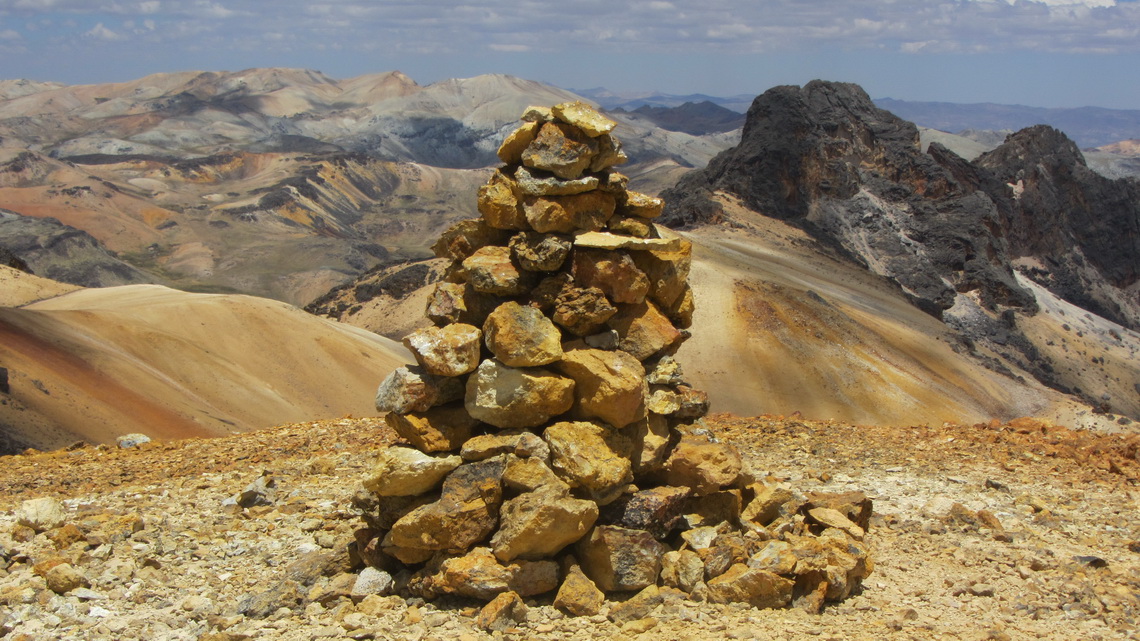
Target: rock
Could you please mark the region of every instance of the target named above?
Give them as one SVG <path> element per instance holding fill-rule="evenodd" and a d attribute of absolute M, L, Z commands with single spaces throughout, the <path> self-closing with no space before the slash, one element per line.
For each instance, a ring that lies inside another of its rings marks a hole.
<path fill-rule="evenodd" d="M 634 216 L 645 219 L 650 219 L 655 218 L 663 212 L 664 204 L 664 200 L 660 198 L 651 196 L 633 191 L 626 191 L 626 200 L 622 204 L 622 213 L 627 215 Z"/>
<path fill-rule="evenodd" d="M 647 370 L 646 379 L 649 384 L 654 385 L 676 385 L 684 383 L 684 377 L 682 369 L 680 365 L 673 356 L 665 356 L 660 359 L 651 365 L 647 365 Z"/>
<path fill-rule="evenodd" d="M 529 196 L 524 198 L 522 208 L 526 221 L 535 231 L 543 233 L 555 232 L 560 233 L 570 233 L 580 230 L 596 231 L 604 228 L 606 223 L 612 216 L 617 205 L 613 195 L 598 190 L 576 194 L 563 196 Z"/>
<path fill-rule="evenodd" d="M 58 500 L 48 497 L 25 500 L 16 511 L 16 519 L 19 524 L 30 528 L 36 532 L 41 532 L 59 527 L 66 522 L 66 513 L 62 504 Z"/>
<path fill-rule="evenodd" d="M 661 580 L 664 585 L 676 588 L 686 592 L 692 592 L 698 583 L 703 582 L 705 575 L 705 568 L 700 556 L 691 550 L 667 551 L 662 558 Z"/>
<path fill-rule="evenodd" d="M 618 348 L 619 337 L 616 331 L 612 330 L 607 330 L 584 337 L 584 341 L 588 347 L 610 351 Z"/>
<path fill-rule="evenodd" d="M 507 231 L 490 227 L 483 219 L 467 219 L 456 223 L 446 230 L 431 248 L 434 254 L 440 258 L 446 258 L 453 261 L 462 261 L 484 246 L 503 244 L 507 238 Z"/>
<path fill-rule="evenodd" d="M 619 348 L 629 353 L 639 360 L 644 360 L 656 354 L 670 349 L 681 341 L 682 335 L 659 310 L 653 303 L 646 301 L 639 304 L 621 305 L 618 312 L 606 323 L 620 335 Z M 646 279 L 646 291 L 649 283 Z"/>
<path fill-rule="evenodd" d="M 544 311 L 549 311 L 555 304 L 557 298 L 563 290 L 573 286 L 573 279 L 570 274 L 563 272 L 543 278 L 535 288 L 530 292 L 529 304 Z"/>
<path fill-rule="evenodd" d="M 468 310 L 465 295 L 468 286 L 462 283 L 437 282 L 426 309 L 425 313 L 431 321 L 438 324 L 457 323 L 467 315 Z"/>
<path fill-rule="evenodd" d="M 632 597 L 612 606 L 607 617 L 613 622 L 620 625 L 643 619 L 654 609 L 668 599 L 677 600 L 687 597 L 684 593 L 670 587 L 659 588 L 655 585 L 649 585 Z"/>
<path fill-rule="evenodd" d="M 616 214 L 607 222 L 607 231 L 617 234 L 627 236 L 631 236 L 639 238 L 650 238 L 655 237 L 655 230 L 651 223 L 639 218 L 629 217 Z"/>
<path fill-rule="evenodd" d="M 461 399 L 463 395 L 462 382 L 455 378 L 435 376 L 418 366 L 399 367 L 385 378 L 377 390 L 376 407 L 378 411 L 405 414 L 412 412 L 424 412 L 434 406 Z"/>
<path fill-rule="evenodd" d="M 116 438 L 116 442 L 119 448 L 124 449 L 132 448 L 147 443 L 151 442 L 151 438 L 145 434 L 137 433 L 130 433 L 132 434 L 121 435 Z"/>
<path fill-rule="evenodd" d="M 411 555 L 410 550 L 443 551 L 460 554 L 485 539 L 495 530 L 502 498 L 501 475 L 506 463 L 501 459 L 490 459 L 485 461 L 464 464 L 453 471 L 444 482 L 439 500 L 413 509 L 395 523 L 383 541 L 385 549 L 392 548 L 405 556 Z"/>
<path fill-rule="evenodd" d="M 862 541 L 865 533 L 864 530 L 841 513 L 835 509 L 822 507 L 818 507 L 808 509 L 808 515 L 816 522 L 827 527 L 831 527 L 839 529 L 845 532 L 857 540 Z"/>
<path fill-rule="evenodd" d="M 673 415 L 674 418 L 686 420 L 691 420 L 701 418 L 707 414 L 710 406 L 707 393 L 701 390 L 697 390 L 685 385 L 678 385 L 675 389 L 679 397 L 680 403 L 680 407 Z"/>
<path fill-rule="evenodd" d="M 552 417 L 569 410 L 574 403 L 573 380 L 541 368 L 511 368 L 494 359 L 487 359 L 477 369 L 475 373 L 468 378 L 465 405 L 469 413 L 475 418 L 500 428 L 530 428 L 542 425 Z"/>
<path fill-rule="evenodd" d="M 681 397 L 673 390 L 663 386 L 653 386 L 652 390 L 645 402 L 647 410 L 653 413 L 666 416 L 677 413 L 681 408 Z"/>
<path fill-rule="evenodd" d="M 605 595 L 581 569 L 578 565 L 573 565 L 569 570 L 554 599 L 553 606 L 574 616 L 592 616 L 600 613 L 605 601 Z"/>
<path fill-rule="evenodd" d="M 450 377 L 461 376 L 474 370 L 479 365 L 482 335 L 479 328 L 467 324 L 455 322 L 444 327 L 429 327 L 418 329 L 407 335 L 402 342 L 412 353 L 418 363 L 430 374 Z"/>
<path fill-rule="evenodd" d="M 526 167 L 519 167 L 515 173 L 515 180 L 518 188 L 521 193 L 528 196 L 546 196 L 571 195 L 596 190 L 602 185 L 597 176 L 586 175 L 570 180 L 565 180 L 538 170 L 532 170 Z"/>
<path fill-rule="evenodd" d="M 662 486 L 623 495 L 602 510 L 602 522 L 619 526 L 647 531 L 660 540 L 666 538 L 672 530 L 681 524 L 690 492 L 689 488 Z"/>
<path fill-rule="evenodd" d="M 695 304 L 692 290 L 690 285 L 686 284 L 681 295 L 676 299 L 672 305 L 661 310 L 671 321 L 678 329 L 685 329 L 691 327 L 695 310 Z"/>
<path fill-rule="evenodd" d="M 769 540 L 762 544 L 761 548 L 749 558 L 746 564 L 748 567 L 783 575 L 792 573 L 796 565 L 798 559 L 794 552 L 790 543 L 780 540 Z"/>
<path fill-rule="evenodd" d="M 644 380 L 644 369 L 639 360 L 624 352 L 593 349 L 574 349 L 563 353 L 561 361 L 554 365 L 556 370 L 574 380 L 575 412 L 583 418 L 597 418 L 619 429 L 646 416 L 645 398 L 648 390 Z"/>
<path fill-rule="evenodd" d="M 599 504 L 603 505 L 615 499 L 633 479 L 630 461 L 619 452 L 628 450 L 630 446 L 627 439 L 611 428 L 592 422 L 579 421 L 555 423 L 546 428 L 543 435 L 551 449 L 551 468 L 572 487 L 579 488 Z"/>
<path fill-rule="evenodd" d="M 692 260 L 692 246 L 690 242 L 678 240 L 679 248 L 674 251 L 661 250 L 632 252 L 631 256 L 639 269 L 647 275 L 650 283 L 649 298 L 663 308 L 671 308 L 684 293 L 687 286 Z"/>
<path fill-rule="evenodd" d="M 541 124 L 540 122 L 526 122 L 507 135 L 497 152 L 498 157 L 505 165 L 519 165 L 522 161 L 522 153 L 536 137 Z"/>
<path fill-rule="evenodd" d="M 519 446 L 522 440 L 530 438 L 537 439 L 545 449 L 545 443 L 536 435 L 531 432 L 523 430 L 512 429 L 501 431 L 497 433 L 476 436 L 466 441 L 462 446 L 461 455 L 465 461 L 477 461 L 505 454 L 514 454 Z"/>
<path fill-rule="evenodd" d="M 634 474 L 637 478 L 660 469 L 669 454 L 669 448 L 672 438 L 667 419 L 663 416 L 649 413 L 645 419 L 640 420 L 625 428 L 632 441 L 632 451 L 631 462 Z"/>
<path fill-rule="evenodd" d="M 505 502 L 500 513 L 500 527 L 490 541 L 495 555 L 500 561 L 507 562 L 518 558 L 536 560 L 555 555 L 565 547 L 581 538 L 594 524 L 598 516 L 598 506 L 591 501 L 575 499 L 556 489 L 541 489 L 533 492 L 527 492 Z"/>
<path fill-rule="evenodd" d="M 629 158 L 624 151 L 621 143 L 616 137 L 604 134 L 597 137 L 598 145 L 598 150 L 590 165 L 590 172 L 602 172 L 614 166 L 627 162 Z M 620 187 L 612 183 L 603 187 L 611 190 L 624 189 L 628 179 L 617 174 L 626 181 L 619 183 Z M 611 176 L 617 173 L 611 171 Z"/>
<path fill-rule="evenodd" d="M 595 287 L 601 290 L 609 300 L 615 303 L 641 303 L 645 298 L 649 289 L 648 277 L 639 269 L 627 253 L 620 251 L 581 249 L 574 249 L 572 261 L 572 273 L 577 284 L 583 288 Z"/>
<path fill-rule="evenodd" d="M 257 506 L 268 506 L 273 505 L 276 501 L 276 483 L 272 476 L 262 475 L 243 489 L 236 498 L 236 504 L 243 508 L 249 508 Z"/>
<path fill-rule="evenodd" d="M 436 488 L 444 478 L 462 463 L 460 456 L 431 456 L 413 448 L 401 447 L 389 447 L 381 450 L 373 469 L 371 476 L 364 481 L 365 488 L 380 496 L 410 496 L 426 493 Z"/>
<path fill-rule="evenodd" d="M 393 585 L 393 577 L 388 573 L 372 567 L 366 567 L 360 572 L 351 589 L 351 596 L 355 599 L 361 599 L 372 595 L 383 596 L 389 593 Z"/>
<path fill-rule="evenodd" d="M 281 608 L 294 608 L 305 598 L 295 581 L 284 580 L 277 583 L 262 592 L 247 594 L 239 601 L 236 610 L 238 614 L 257 619 L 266 618 Z"/>
<path fill-rule="evenodd" d="M 480 610 L 475 622 L 477 627 L 488 632 L 505 630 L 515 623 L 520 623 L 526 620 L 527 609 L 520 596 L 513 592 L 504 592 L 496 597 Z"/>
<path fill-rule="evenodd" d="M 743 468 L 741 458 L 735 448 L 725 443 L 713 443 L 699 437 L 684 437 L 678 444 L 664 465 L 665 479 L 669 485 L 689 487 L 698 495 L 710 494 L 735 483 Z"/>
<path fill-rule="evenodd" d="M 739 523 L 742 510 L 742 494 L 740 490 L 734 489 L 729 489 L 709 493 L 691 498 L 686 508 L 686 518 L 690 519 L 690 523 L 711 524 L 727 523 L 735 525 Z"/>
<path fill-rule="evenodd" d="M 536 457 L 522 458 L 515 456 L 509 458 L 503 476 L 503 484 L 514 491 L 529 492 L 545 487 L 549 487 L 561 492 L 569 493 L 570 487 L 556 475 L 544 461 L 547 457 Z"/>
<path fill-rule="evenodd" d="M 563 122 L 579 129 L 591 137 L 597 137 L 611 132 L 616 126 L 616 122 L 603 116 L 599 112 L 589 105 L 580 101 L 574 101 L 555 105 L 551 110 L 554 117 Z"/>
<path fill-rule="evenodd" d="M 528 167 L 549 171 L 563 179 L 576 179 L 588 168 L 599 147 L 597 142 L 574 127 L 564 123 L 548 122 L 541 126 L 535 138 L 521 154 L 522 164 Z"/>
<path fill-rule="evenodd" d="M 72 591 L 78 588 L 90 586 L 87 579 L 79 569 L 67 563 L 62 563 L 48 570 L 44 577 L 46 581 L 48 589 L 58 594 L 64 594 Z"/>
<path fill-rule="evenodd" d="M 573 243 L 576 248 L 611 250 L 633 250 L 635 254 L 653 250 L 665 252 L 674 252 L 680 249 L 682 245 L 682 240 L 676 238 L 670 239 L 628 236 L 599 231 L 587 231 L 575 235 Z"/>
<path fill-rule="evenodd" d="M 443 561 L 438 572 L 431 579 L 434 589 L 444 593 L 488 601 L 504 592 L 513 591 L 522 596 L 530 596 L 551 591 L 558 587 L 558 564 L 550 560 L 538 561 L 520 561 L 508 564 L 501 563 L 488 548 L 480 547 L 472 550 L 463 556 L 450 558 Z"/>
<path fill-rule="evenodd" d="M 743 564 L 735 564 L 723 574 L 707 582 L 709 601 L 716 603 L 730 603 L 734 602 L 747 603 L 757 608 L 778 608 L 786 606 L 791 600 L 792 592 L 795 582 L 767 571 L 750 568 Z"/>
<path fill-rule="evenodd" d="M 599 288 L 593 287 L 584 288 L 574 287 L 564 287 L 555 299 L 552 320 L 576 336 L 584 336 L 598 332 L 617 311 Z"/>
<path fill-rule="evenodd" d="M 596 527 L 575 546 L 576 554 L 586 575 L 604 592 L 639 590 L 656 583 L 661 567 L 661 558 L 668 548 L 646 531 L 604 525 Z"/>
<path fill-rule="evenodd" d="M 535 367 L 555 362 L 562 358 L 561 333 L 551 320 L 538 309 L 509 300 L 496 308 L 487 318 L 483 327 L 483 334 L 486 345 L 502 364 L 512 367 Z"/>
<path fill-rule="evenodd" d="M 523 270 L 538 272 L 545 272 L 556 271 L 564 264 L 572 246 L 571 240 L 550 234 L 543 234 L 535 232 L 523 232 L 511 238 L 509 246 L 513 258 Z"/>
<path fill-rule="evenodd" d="M 471 417 L 461 403 L 456 403 L 434 407 L 424 412 L 412 412 L 402 415 L 390 412 L 385 417 L 386 424 L 416 448 L 424 453 L 446 452 L 458 449 L 469 439 L 478 421 Z"/>
<path fill-rule="evenodd" d="M 786 488 L 775 485 L 769 485 L 758 483 L 748 486 L 748 491 L 752 493 L 754 497 L 745 507 L 740 518 L 746 521 L 750 521 L 762 526 L 768 525 L 781 515 L 781 507 L 795 498 L 792 491 Z"/>
<path fill-rule="evenodd" d="M 513 180 L 501 171 L 496 170 L 491 179 L 478 189 L 477 207 L 487 225 L 492 228 L 506 230 L 527 229 L 528 225 L 520 206 L 517 188 Z"/>
<path fill-rule="evenodd" d="M 532 278 L 529 272 L 522 271 L 512 263 L 509 247 L 489 246 L 481 248 L 462 261 L 462 267 L 468 283 L 475 291 L 498 296 L 518 296 L 526 293 L 532 285 Z"/>

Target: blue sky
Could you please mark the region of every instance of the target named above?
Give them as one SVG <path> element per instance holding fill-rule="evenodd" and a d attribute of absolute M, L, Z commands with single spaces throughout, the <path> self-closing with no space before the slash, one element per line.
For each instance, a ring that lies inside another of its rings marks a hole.
<path fill-rule="evenodd" d="M 606 87 L 616 90 L 755 95 L 776 84 L 801 84 L 815 78 L 862 83 L 871 96 L 916 100 L 1013 103 L 1047 107 L 1099 106 L 1140 110 L 1140 3 L 1135 0 L 583 0 L 485 0 L 460 5 L 436 0 L 0 0 L 0 78 L 26 78 L 79 84 L 127 80 L 154 72 L 279 66 L 317 69 L 335 78 L 400 69 L 421 84 L 485 73 L 507 73 L 570 88 Z"/>

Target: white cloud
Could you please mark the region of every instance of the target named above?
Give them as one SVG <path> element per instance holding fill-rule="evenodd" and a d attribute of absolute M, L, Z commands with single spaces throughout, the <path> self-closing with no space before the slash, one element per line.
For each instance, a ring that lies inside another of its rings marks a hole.
<path fill-rule="evenodd" d="M 103 22 L 99 22 L 92 28 L 83 35 L 99 40 L 108 41 L 116 41 L 125 39 L 126 37 L 104 26 Z"/>
<path fill-rule="evenodd" d="M 532 47 L 528 45 L 518 44 L 491 44 L 487 47 L 493 51 L 504 52 L 527 52 L 532 50 Z"/>
<path fill-rule="evenodd" d="M 0 32 L 0 40 L 5 40 L 10 41 L 19 40 L 23 37 L 20 33 L 12 29 L 6 29 L 1 31 Z"/>

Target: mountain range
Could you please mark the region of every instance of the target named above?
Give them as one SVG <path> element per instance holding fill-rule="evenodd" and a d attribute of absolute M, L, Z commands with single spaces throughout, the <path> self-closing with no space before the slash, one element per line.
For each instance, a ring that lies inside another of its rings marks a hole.
<path fill-rule="evenodd" d="M 393 341 L 424 323 L 423 300 L 441 273 L 427 248 L 454 221 L 477 216 L 474 192 L 493 172 L 496 148 L 527 105 L 579 99 L 565 90 L 501 75 L 421 85 L 396 72 L 338 81 L 303 69 L 256 69 L 241 72 L 162 74 L 115 85 L 68 86 L 0 81 L 0 246 L 29 271 L 73 285 L 48 284 L 11 268 L 6 280 L 34 293 L 1 304 L 12 340 L 0 353 L 12 389 L 0 413 L 14 444 L 58 447 L 72 439 L 101 440 L 140 425 L 128 403 L 101 404 L 91 432 L 82 427 L 102 380 L 141 390 L 162 411 L 204 434 L 247 429 L 306 414 L 368 413 L 369 391 L 406 353 Z M 715 409 L 745 414 L 802 412 L 807 417 L 891 424 L 974 422 L 1025 415 L 1114 429 L 1139 415 L 1135 276 L 1126 259 L 1135 241 L 1131 183 L 1095 176 L 1072 141 L 1051 129 L 969 138 L 924 131 L 877 108 L 861 89 L 834 83 L 814 83 L 807 88 L 776 88 L 753 100 L 742 129 L 676 131 L 727 110 L 684 100 L 672 107 L 648 102 L 610 113 L 630 161 L 622 169 L 636 190 L 667 197 L 666 221 L 693 242 L 697 317 L 692 338 L 679 353 L 693 383 L 711 392 Z M 233 394 L 245 386 L 267 400 L 240 411 Z M 234 293 L 275 298 L 341 322 L 314 319 L 280 304 Z M 1113 217 L 1069 204 L 1121 203 Z M 231 371 L 220 386 L 185 376 Z M 349 324 L 387 337 L 361 344 Z M 55 369 L 63 367 L 86 376 L 81 383 Z"/>

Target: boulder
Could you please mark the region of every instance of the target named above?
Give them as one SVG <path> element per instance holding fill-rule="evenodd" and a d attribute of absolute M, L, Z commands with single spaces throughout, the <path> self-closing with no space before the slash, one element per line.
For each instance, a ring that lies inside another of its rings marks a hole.
<path fill-rule="evenodd" d="M 591 106 L 580 101 L 575 101 L 558 104 L 551 108 L 552 116 L 562 122 L 568 124 L 584 132 L 587 136 L 596 137 L 610 133 L 616 126 L 616 122 L 604 116 Z"/>
<path fill-rule="evenodd" d="M 550 364 L 562 358 L 561 333 L 552 321 L 537 308 L 523 305 L 509 300 L 497 307 L 487 318 L 483 326 L 483 335 L 486 345 L 500 362 L 511 367 L 532 367 Z"/>
<path fill-rule="evenodd" d="M 571 486 L 579 488 L 599 504 L 603 505 L 616 499 L 633 479 L 630 461 L 622 452 L 628 452 L 630 445 L 627 439 L 614 429 L 594 422 L 577 421 L 555 423 L 546 428 L 543 435 L 551 449 L 551 466 L 560 477 Z"/>
<path fill-rule="evenodd" d="M 507 135 L 497 152 L 498 157 L 505 165 L 519 165 L 522 161 L 522 153 L 534 140 L 541 125 L 539 122 L 526 122 Z"/>
<path fill-rule="evenodd" d="M 572 565 L 558 590 L 553 602 L 555 607 L 573 616 L 593 616 L 600 612 L 605 601 L 605 595 L 581 569 L 579 565 Z"/>
<path fill-rule="evenodd" d="M 574 547 L 583 570 L 603 592 L 639 590 L 656 583 L 661 567 L 661 556 L 669 549 L 646 531 L 624 528 L 617 526 L 597 526 Z"/>
<path fill-rule="evenodd" d="M 517 558 L 536 560 L 555 555 L 568 545 L 574 543 L 589 531 L 598 517 L 598 506 L 592 501 L 576 499 L 554 489 L 527 492 L 505 502 L 500 513 L 500 527 L 490 541 L 495 555 L 500 561 L 507 562 Z"/>
<path fill-rule="evenodd" d="M 522 164 L 528 167 L 548 171 L 563 179 L 576 179 L 588 168 L 599 147 L 598 142 L 594 140 L 575 127 L 564 123 L 548 122 L 541 125 L 535 138 L 521 154 Z"/>
<path fill-rule="evenodd" d="M 786 606 L 791 600 L 792 592 L 796 582 L 764 570 L 750 568 L 743 564 L 735 564 L 723 574 L 708 581 L 708 600 L 715 603 L 747 603 L 757 608 L 780 608 Z"/>
<path fill-rule="evenodd" d="M 522 492 L 530 492 L 545 488 L 555 490 L 559 493 L 569 493 L 570 487 L 556 475 L 554 471 L 544 462 L 546 458 L 509 456 L 502 480 L 505 486 L 515 491 Z"/>
<path fill-rule="evenodd" d="M 660 198 L 633 191 L 627 191 L 625 200 L 622 204 L 622 213 L 626 215 L 649 219 L 655 218 L 662 213 L 664 206 L 664 200 Z"/>
<path fill-rule="evenodd" d="M 684 292 L 688 282 L 692 259 L 690 241 L 681 241 L 679 249 L 674 251 L 658 250 L 634 252 L 631 255 L 635 263 L 647 276 L 650 283 L 649 298 L 663 308 L 670 308 Z"/>
<path fill-rule="evenodd" d="M 410 447 L 385 447 L 380 452 L 371 475 L 363 481 L 365 488 L 379 496 L 412 496 L 432 491 L 442 482 L 444 478 L 462 463 L 460 456 L 432 456 Z"/>
<path fill-rule="evenodd" d="M 520 192 L 526 196 L 546 196 L 571 195 L 595 190 L 603 185 L 597 176 L 584 175 L 579 178 L 570 180 L 564 180 L 546 172 L 530 169 L 526 167 L 519 167 L 515 173 L 515 182 Z"/>
<path fill-rule="evenodd" d="M 601 515 L 602 522 L 633 529 L 645 530 L 660 540 L 665 539 L 672 531 L 682 523 L 682 515 L 686 512 L 687 500 L 691 493 L 690 488 L 661 486 L 623 495 L 603 508 Z"/>
<path fill-rule="evenodd" d="M 66 512 L 61 502 L 56 499 L 48 497 L 24 500 L 16 511 L 16 520 L 20 525 L 30 528 L 38 533 L 62 526 L 66 521 Z"/>
<path fill-rule="evenodd" d="M 535 232 L 523 232 L 511 238 L 509 245 L 513 258 L 521 268 L 528 271 L 543 272 L 555 271 L 561 268 L 569 254 L 572 244 L 569 239 L 550 234 L 543 234 Z"/>
<path fill-rule="evenodd" d="M 599 288 L 593 287 L 582 288 L 578 287 L 564 287 L 558 294 L 555 300 L 552 317 L 554 322 L 576 336 L 587 336 L 598 332 L 617 311 Z"/>
<path fill-rule="evenodd" d="M 647 394 L 647 387 L 644 380 L 644 368 L 636 358 L 622 351 L 609 351 L 594 349 L 573 349 L 564 353 L 562 359 L 554 366 L 556 370 L 574 380 L 575 409 L 577 414 L 584 418 L 597 418 L 614 427 L 621 428 L 646 416 L 645 398 Z"/>
<path fill-rule="evenodd" d="M 606 323 L 620 335 L 619 348 L 631 354 L 639 360 L 644 360 L 656 354 L 669 350 L 682 340 L 682 335 L 652 302 L 646 301 L 639 304 L 620 305 L 616 314 Z"/>
<path fill-rule="evenodd" d="M 422 452 L 430 453 L 452 451 L 459 448 L 470 439 L 474 429 L 478 422 L 468 414 L 461 402 L 434 407 L 424 412 L 412 412 L 405 414 L 388 413 L 385 417 L 385 421 L 396 433 Z"/>
<path fill-rule="evenodd" d="M 418 365 L 398 368 L 388 375 L 378 388 L 375 404 L 378 411 L 405 414 L 411 412 L 424 412 L 435 406 L 440 405 L 463 398 L 463 384 L 459 379 L 433 375 Z"/>
<path fill-rule="evenodd" d="M 465 464 L 455 469 L 444 482 L 439 500 L 414 509 L 394 523 L 383 542 L 384 547 L 399 550 L 441 551 L 462 553 L 477 543 L 484 541 L 496 529 L 502 497 L 501 477 L 505 462 L 500 459 Z"/>
<path fill-rule="evenodd" d="M 500 296 L 517 296 L 526 293 L 534 282 L 529 272 L 522 271 L 512 262 L 509 248 L 500 246 L 487 246 L 479 249 L 470 256 L 462 261 L 463 272 L 469 285 L 478 292 Z"/>
<path fill-rule="evenodd" d="M 509 367 L 494 359 L 486 359 L 468 379 L 465 403 L 468 412 L 476 419 L 500 428 L 531 428 L 540 426 L 553 417 L 569 410 L 574 403 L 573 380 L 541 368 L 515 368 Z"/>
<path fill-rule="evenodd" d="M 631 236 L 599 231 L 585 231 L 575 235 L 573 246 L 590 249 L 619 250 L 633 250 L 634 254 L 646 251 L 677 251 L 682 245 L 682 241 L 676 238 L 668 239 Z"/>
<path fill-rule="evenodd" d="M 446 559 L 440 565 L 440 569 L 431 579 L 432 587 L 439 592 L 483 600 L 490 600 L 503 592 L 513 591 L 522 596 L 531 596 L 551 591 L 558 587 L 558 565 L 552 561 L 521 561 L 504 565 L 485 547 L 478 547 L 462 556 Z"/>
<path fill-rule="evenodd" d="M 627 252 L 595 249 L 576 248 L 573 252 L 572 263 L 572 273 L 578 286 L 586 288 L 595 287 L 601 290 L 609 300 L 615 303 L 640 303 L 644 301 L 649 289 L 649 278 L 638 268 Z"/>
<path fill-rule="evenodd" d="M 473 437 L 463 444 L 461 455 L 466 461 L 482 460 L 504 454 L 512 454 L 518 457 L 529 457 L 536 456 L 544 460 L 549 456 L 549 449 L 545 442 L 537 435 L 530 431 L 511 429 L 492 434 L 486 434 Z"/>
<path fill-rule="evenodd" d="M 527 229 L 528 225 L 521 209 L 516 185 L 513 179 L 497 169 L 488 182 L 479 188 L 477 198 L 477 207 L 487 225 L 492 228 L 506 230 Z"/>
<path fill-rule="evenodd" d="M 689 487 L 698 495 L 707 495 L 734 484 L 740 476 L 743 466 L 739 453 L 728 443 L 710 442 L 700 437 L 683 437 L 664 464 L 664 476 L 669 485 Z"/>
<path fill-rule="evenodd" d="M 662 558 L 661 580 L 664 585 L 679 589 L 685 592 L 692 592 L 697 584 L 704 581 L 705 569 L 702 559 L 695 551 L 685 549 L 666 552 Z"/>
<path fill-rule="evenodd" d="M 524 198 L 522 208 L 527 224 L 536 231 L 543 233 L 555 232 L 560 233 L 571 233 L 578 230 L 599 230 L 604 228 L 606 223 L 614 213 L 616 203 L 613 195 L 598 190 L 563 196 L 529 196 Z"/>
<path fill-rule="evenodd" d="M 769 540 L 764 543 L 757 552 L 750 557 L 746 564 L 750 568 L 763 570 L 780 575 L 790 574 L 794 571 L 798 558 L 793 550 L 792 544 L 786 541 L 778 540 Z"/>
<path fill-rule="evenodd" d="M 482 333 L 478 328 L 467 324 L 455 322 L 443 327 L 427 327 L 418 329 L 405 336 L 402 342 L 412 353 L 417 362 L 429 373 L 439 376 L 461 376 L 474 370 L 479 365 Z"/>

